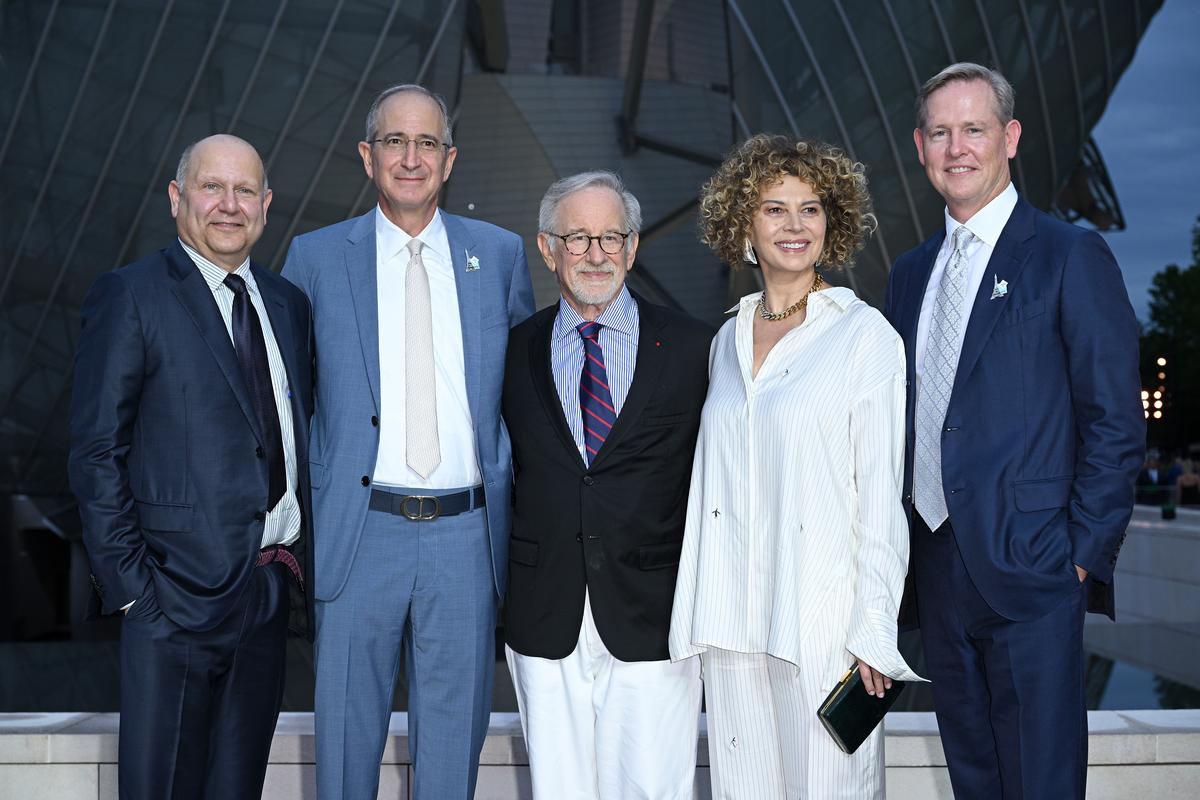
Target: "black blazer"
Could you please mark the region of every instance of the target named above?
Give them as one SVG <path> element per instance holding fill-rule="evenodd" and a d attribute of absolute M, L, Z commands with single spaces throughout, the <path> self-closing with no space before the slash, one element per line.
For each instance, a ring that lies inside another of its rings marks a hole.
<path fill-rule="evenodd" d="M 550 362 L 550 340 L 559 304 L 542 310 L 510 332 L 503 395 L 503 415 L 512 439 L 514 471 L 514 505 L 504 623 L 507 642 L 517 652 L 531 656 L 560 659 L 573 652 L 581 626 L 586 586 L 596 627 L 609 652 L 622 661 L 660 660 L 669 658 L 667 639 L 685 520 L 693 455 L 707 384 L 707 361 L 713 330 L 695 319 L 637 298 L 639 313 L 639 346 L 632 384 L 614 428 L 589 469 L 582 461 L 565 418 L 554 383 Z"/>
<path fill-rule="evenodd" d="M 70 428 L 69 480 L 77 497 L 100 613 L 113 613 L 152 591 L 162 611 L 177 625 L 190 630 L 211 630 L 232 610 L 256 565 L 268 495 L 268 463 L 260 454 L 262 439 L 234 348 L 212 294 L 201 273 L 178 242 L 133 264 L 100 276 L 82 306 L 83 330 L 76 358 Z M 307 434 L 312 407 L 311 314 L 304 293 L 271 271 L 251 263 L 289 379 L 302 521 L 301 537 L 293 551 L 303 567 L 307 586 L 312 586 Z M 292 597 L 292 628 L 311 636 L 311 591 L 308 598 Z"/>

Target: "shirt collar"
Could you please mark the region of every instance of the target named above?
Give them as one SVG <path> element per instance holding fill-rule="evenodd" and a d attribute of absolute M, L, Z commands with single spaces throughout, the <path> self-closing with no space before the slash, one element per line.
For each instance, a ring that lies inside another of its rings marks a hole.
<path fill-rule="evenodd" d="M 633 337 L 637 316 L 637 305 L 626 285 L 622 285 L 621 289 L 596 320 L 601 326 Z M 553 338 L 557 339 L 569 335 L 578 335 L 576 331 L 577 326 L 587 321 L 560 295 L 559 308 L 553 331 Z"/>
<path fill-rule="evenodd" d="M 944 215 L 947 241 L 951 238 L 955 230 L 961 225 L 965 225 L 975 237 L 994 248 L 1018 200 L 1018 195 L 1011 180 L 1007 187 L 997 196 L 965 222 L 961 224 L 950 215 L 948 208 L 944 209 Z"/>
<path fill-rule="evenodd" d="M 387 218 L 382 209 L 377 206 L 375 218 L 375 229 L 379 251 L 388 259 L 403 253 L 413 238 L 419 238 L 426 249 L 430 250 L 447 263 L 452 262 L 447 248 L 448 241 L 442 216 L 439 209 L 435 209 L 433 217 L 423 230 L 415 237 L 410 235 Z"/>
<path fill-rule="evenodd" d="M 180 239 L 180 244 L 201 273 L 210 289 L 214 293 L 224 286 L 225 277 L 231 273 L 222 267 L 207 259 Z M 253 292 L 257 293 L 257 287 L 249 266 L 250 262 L 248 257 L 233 273 L 239 275 Z"/>

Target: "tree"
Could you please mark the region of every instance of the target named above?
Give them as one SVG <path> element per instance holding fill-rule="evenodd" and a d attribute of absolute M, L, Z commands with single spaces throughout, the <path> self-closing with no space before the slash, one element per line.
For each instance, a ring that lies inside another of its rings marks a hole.
<path fill-rule="evenodd" d="M 1162 387 L 1164 398 L 1163 419 L 1150 418 L 1148 436 L 1151 443 L 1172 452 L 1200 443 L 1200 216 L 1192 229 L 1192 264 L 1186 268 L 1171 264 L 1154 276 L 1149 293 L 1150 322 L 1141 338 L 1142 381 L 1145 388 L 1152 393 Z M 1165 365 L 1159 365 L 1159 359 L 1166 359 Z"/>

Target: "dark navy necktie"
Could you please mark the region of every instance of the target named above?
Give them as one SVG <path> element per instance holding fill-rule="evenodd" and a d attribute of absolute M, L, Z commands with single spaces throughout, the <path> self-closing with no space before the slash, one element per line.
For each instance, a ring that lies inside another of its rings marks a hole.
<path fill-rule="evenodd" d="M 584 322 L 576 327 L 584 344 L 584 361 L 580 383 L 580 407 L 583 424 L 584 442 L 587 462 L 590 466 L 609 434 L 617 417 L 609 386 L 603 353 L 598 340 L 601 324 L 594 322 Z"/>
<path fill-rule="evenodd" d="M 240 276 L 231 273 L 225 277 L 224 284 L 233 291 L 232 326 L 235 349 L 252 404 L 259 421 L 264 447 L 259 451 L 260 457 L 267 457 L 269 470 L 269 493 L 267 511 L 274 508 L 286 490 L 286 476 L 280 426 L 264 337 L 258 315 L 249 296 L 245 282 Z"/>

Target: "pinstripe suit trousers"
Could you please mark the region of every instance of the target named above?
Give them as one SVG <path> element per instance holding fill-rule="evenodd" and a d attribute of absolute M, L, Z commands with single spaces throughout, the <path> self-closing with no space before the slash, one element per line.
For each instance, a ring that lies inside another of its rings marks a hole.
<path fill-rule="evenodd" d="M 842 752 L 822 726 L 815 712 L 823 698 L 793 663 L 762 653 L 750 654 L 709 647 L 701 656 L 707 714 L 712 800 L 884 800 L 884 770 L 882 726 L 876 729 L 852 756 Z"/>

